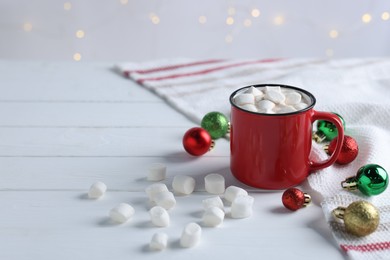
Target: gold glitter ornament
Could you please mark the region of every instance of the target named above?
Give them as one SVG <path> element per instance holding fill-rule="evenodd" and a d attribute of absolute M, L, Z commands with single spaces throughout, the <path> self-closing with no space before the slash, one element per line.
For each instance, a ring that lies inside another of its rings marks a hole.
<path fill-rule="evenodd" d="M 333 210 L 332 212 L 334 216 L 340 219 L 343 219 L 346 231 L 351 234 L 360 237 L 366 236 L 374 232 L 377 228 L 379 224 L 380 218 L 378 209 L 370 203 L 366 201 L 357 201 L 350 204 L 347 208 L 343 207 L 339 207 Z"/>

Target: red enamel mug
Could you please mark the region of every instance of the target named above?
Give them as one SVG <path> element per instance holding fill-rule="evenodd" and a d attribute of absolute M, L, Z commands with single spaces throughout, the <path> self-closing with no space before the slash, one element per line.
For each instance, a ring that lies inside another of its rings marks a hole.
<path fill-rule="evenodd" d="M 306 108 L 294 112 L 281 114 L 271 114 L 252 112 L 242 109 L 234 103 L 234 97 L 252 86 L 247 87 L 241 88 L 232 93 L 230 97 L 231 109 L 231 118 L 230 147 L 231 153 L 230 166 L 232 174 L 243 183 L 257 188 L 273 190 L 283 189 L 300 184 L 312 172 L 329 166 L 335 162 L 341 150 L 344 134 L 342 122 L 337 115 L 327 112 L 320 112 L 313 109 L 317 99 L 306 90 L 287 85 L 263 84 L 253 86 L 257 88 L 266 87 L 281 87 L 300 92 L 309 104 Z M 312 145 L 312 123 L 317 120 L 325 120 L 334 124 L 338 131 L 338 139 L 336 147 L 333 153 L 327 160 L 320 162 L 314 162 L 309 159 Z"/>

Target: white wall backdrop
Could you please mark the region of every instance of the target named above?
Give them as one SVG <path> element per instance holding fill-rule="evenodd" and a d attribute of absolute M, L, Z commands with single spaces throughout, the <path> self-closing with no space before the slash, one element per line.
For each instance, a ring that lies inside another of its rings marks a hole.
<path fill-rule="evenodd" d="M 61 0 L 0 0 L 0 59 L 28 60 L 137 61 L 176 57 L 211 58 L 265 58 L 288 57 L 353 57 L 390 56 L 390 0 L 384 0 L 251 0 Z"/>

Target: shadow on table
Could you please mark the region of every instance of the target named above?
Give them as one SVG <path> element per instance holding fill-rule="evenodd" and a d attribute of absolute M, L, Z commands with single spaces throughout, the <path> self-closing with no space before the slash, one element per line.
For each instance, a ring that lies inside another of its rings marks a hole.
<path fill-rule="evenodd" d="M 103 227 L 109 227 L 122 225 L 122 223 L 118 223 L 113 221 L 108 217 L 102 217 L 104 218 L 100 218 L 97 222 L 97 225 Z"/>
<path fill-rule="evenodd" d="M 176 250 L 181 249 L 186 249 L 182 247 L 180 243 L 180 238 L 168 243 L 167 247 L 170 249 Z M 149 244 L 145 244 L 140 247 L 140 251 L 143 253 L 158 253 L 161 251 L 157 250 L 154 250 L 150 248 Z"/>
<path fill-rule="evenodd" d="M 174 163 L 184 163 L 199 160 L 203 157 L 201 156 L 192 156 L 187 153 L 184 151 L 180 151 L 178 152 L 167 154 L 164 156 L 164 160 L 167 162 Z"/>

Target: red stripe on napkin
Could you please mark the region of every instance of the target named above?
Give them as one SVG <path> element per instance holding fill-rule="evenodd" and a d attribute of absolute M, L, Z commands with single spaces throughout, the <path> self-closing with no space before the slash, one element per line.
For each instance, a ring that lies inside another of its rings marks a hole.
<path fill-rule="evenodd" d="M 361 245 L 340 245 L 341 248 L 346 252 L 351 250 L 355 251 L 366 252 L 378 251 L 383 250 L 390 249 L 390 242 L 379 242 L 381 243 L 376 243 Z"/>
<path fill-rule="evenodd" d="M 226 61 L 221 59 L 220 59 L 217 59 L 213 60 L 208 60 L 195 62 L 183 64 L 172 65 L 161 67 L 154 68 L 150 69 L 138 70 L 128 70 L 123 72 L 125 77 L 130 77 L 128 76 L 132 73 L 145 74 L 157 72 L 161 71 L 172 70 L 180 68 L 209 64 L 221 62 Z"/>
<path fill-rule="evenodd" d="M 176 78 L 192 76 L 201 75 L 217 71 L 226 69 L 231 68 L 247 65 L 260 63 L 264 63 L 273 62 L 281 60 L 282 59 L 262 59 L 264 60 L 259 60 L 242 62 L 213 68 L 198 71 L 187 73 L 178 74 L 174 74 L 166 76 L 151 78 L 145 78 L 137 80 L 138 83 L 142 83 L 146 81 L 158 81 L 168 79 L 172 79 Z"/>

